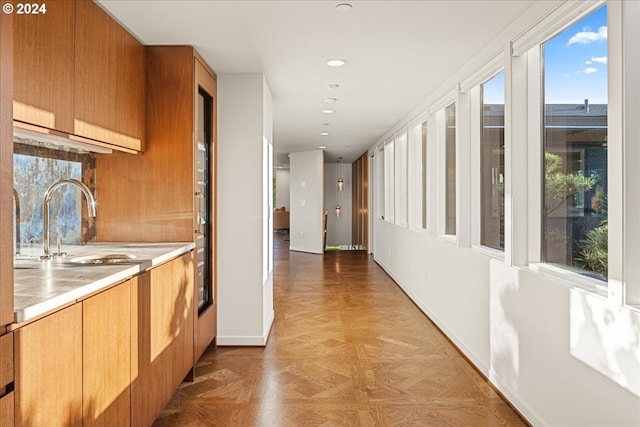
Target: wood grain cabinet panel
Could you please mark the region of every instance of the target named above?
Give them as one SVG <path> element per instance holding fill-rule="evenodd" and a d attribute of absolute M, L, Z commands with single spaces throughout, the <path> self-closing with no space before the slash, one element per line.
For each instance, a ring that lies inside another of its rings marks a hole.
<path fill-rule="evenodd" d="M 10 391 L 13 386 L 14 375 L 13 344 L 13 332 L 0 336 L 0 394 L 0 426 L 14 426 L 14 394 Z"/>
<path fill-rule="evenodd" d="M 143 150 L 145 106 L 145 59 L 144 46 L 94 3 L 90 1 L 77 1 L 76 5 L 75 34 L 75 85 L 74 108 L 74 134 L 88 138 L 111 143 L 126 148 L 139 151 Z"/>
<path fill-rule="evenodd" d="M 193 254 L 189 253 L 175 260 L 155 268 L 132 279 L 132 309 L 131 396 L 131 426 L 150 426 L 189 372 L 193 364 L 193 294 L 194 290 L 193 271 Z"/>
<path fill-rule="evenodd" d="M 101 209 L 97 219 L 97 227 L 102 241 L 194 241 L 205 240 L 195 230 L 199 228 L 198 209 L 204 201 L 197 196 L 198 176 L 197 167 L 199 122 L 205 119 L 197 114 L 198 96 L 201 89 L 210 96 L 212 107 L 208 111 L 207 121 L 211 128 L 209 166 L 209 247 L 208 255 L 211 269 L 211 303 L 200 311 L 195 321 L 195 342 L 194 361 L 198 359 L 215 338 L 216 332 L 216 219 L 216 168 L 217 164 L 216 117 L 217 94 L 216 76 L 192 47 L 186 46 L 147 46 L 147 95 L 146 130 L 147 146 L 143 155 L 134 156 L 124 153 L 98 155 L 97 167 L 100 171 L 96 178 L 100 191 Z"/>
<path fill-rule="evenodd" d="M 13 115 L 14 119 L 46 128 L 72 133 L 73 129 L 74 63 L 74 25 L 75 5 L 73 0 L 58 0 L 46 3 L 47 9 L 46 14 L 30 15 L 22 15 L 14 21 L 14 76 Z"/>
<path fill-rule="evenodd" d="M 15 392 L 11 392 L 0 398 L 0 425 L 9 427 L 14 426 L 15 422 L 14 414 L 15 406 Z"/>
<path fill-rule="evenodd" d="M 82 426 L 83 418 L 82 387 L 82 305 L 76 304 L 15 330 L 15 426 L 32 426 L 65 427 Z"/>
<path fill-rule="evenodd" d="M 14 238 L 13 229 L 13 202 L 12 198 L 13 178 L 13 153 L 12 108 L 13 74 L 12 60 L 13 56 L 13 25 L 14 15 L 9 15 L 2 13 L 0 17 L 0 264 L 3 268 L 0 268 L 0 334 L 4 326 L 14 321 L 13 290 L 13 244 Z"/>
<path fill-rule="evenodd" d="M 83 342 L 83 386 L 84 426 L 130 426 L 131 334 L 131 281 L 127 281 L 87 299 L 82 302 L 83 314 Z"/>

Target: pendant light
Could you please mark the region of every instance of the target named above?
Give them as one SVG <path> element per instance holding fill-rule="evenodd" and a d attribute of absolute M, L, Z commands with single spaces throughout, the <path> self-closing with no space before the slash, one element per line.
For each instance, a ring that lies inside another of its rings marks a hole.
<path fill-rule="evenodd" d="M 339 161 L 341 158 L 340 156 L 337 161 L 336 170 L 336 174 L 338 185 L 338 190 L 340 190 L 336 192 L 336 208 L 335 206 L 336 217 L 340 218 L 341 208 L 341 207 L 339 203 L 339 192 L 342 191 L 343 184 L 343 180 L 339 176 Z"/>
<path fill-rule="evenodd" d="M 337 172 L 338 180 L 337 178 L 338 189 L 339 191 L 343 191 L 344 189 L 344 181 L 341 176 L 340 171 L 340 161 L 342 158 L 343 157 L 338 157 L 337 164 Z"/>

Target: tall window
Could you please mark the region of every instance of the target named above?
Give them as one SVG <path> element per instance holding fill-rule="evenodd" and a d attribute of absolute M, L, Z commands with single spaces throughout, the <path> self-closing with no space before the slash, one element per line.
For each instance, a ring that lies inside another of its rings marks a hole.
<path fill-rule="evenodd" d="M 608 256 L 607 193 L 607 9 L 605 5 L 544 44 L 544 169 L 543 242 L 542 254 L 545 262 L 565 265 L 585 274 L 606 280 Z"/>
<path fill-rule="evenodd" d="M 421 125 L 421 132 L 422 154 L 422 197 L 422 228 L 425 229 L 427 228 L 427 144 L 428 126 L 428 122 L 424 121 Z"/>
<path fill-rule="evenodd" d="M 394 222 L 395 218 L 395 201 L 394 192 L 395 188 L 394 165 L 394 140 L 392 139 L 385 143 L 384 150 L 384 179 L 385 193 L 384 197 L 385 203 L 385 212 L 384 217 L 387 221 Z"/>
<path fill-rule="evenodd" d="M 481 152 L 481 244 L 496 249 L 504 249 L 504 99 L 505 95 L 504 84 L 504 73 L 500 73 L 485 83 L 481 87 L 483 111 L 482 113 Z"/>
<path fill-rule="evenodd" d="M 395 141 L 395 223 L 401 225 L 407 225 L 407 132 L 402 132 L 396 136 Z"/>
<path fill-rule="evenodd" d="M 446 146 L 446 189 L 445 234 L 452 235 L 456 235 L 456 127 L 455 104 L 452 104 L 445 108 L 446 124 L 445 144 Z"/>
<path fill-rule="evenodd" d="M 375 192 L 374 198 L 376 219 L 384 219 L 385 213 L 385 191 L 386 189 L 384 175 L 385 170 L 384 151 L 383 147 L 377 147 L 374 156 L 375 166 L 374 168 L 375 184 L 374 188 Z"/>

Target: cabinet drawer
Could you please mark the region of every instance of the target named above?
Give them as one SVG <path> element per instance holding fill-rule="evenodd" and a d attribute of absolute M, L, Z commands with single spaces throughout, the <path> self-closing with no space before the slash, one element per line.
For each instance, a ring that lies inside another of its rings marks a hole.
<path fill-rule="evenodd" d="M 14 392 L 11 392 L 0 398 L 0 425 L 4 427 L 5 426 L 14 426 L 15 422 L 14 401 Z"/>
<path fill-rule="evenodd" d="M 13 336 L 13 332 L 0 337 L 0 395 L 2 395 L 4 387 L 14 381 L 14 367 Z"/>

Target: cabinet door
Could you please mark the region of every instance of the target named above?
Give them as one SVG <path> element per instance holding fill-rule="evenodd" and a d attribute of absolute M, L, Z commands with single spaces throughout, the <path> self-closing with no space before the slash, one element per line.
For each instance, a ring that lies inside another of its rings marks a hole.
<path fill-rule="evenodd" d="M 14 321 L 13 291 L 13 246 L 14 236 L 12 220 L 13 214 L 12 188 L 13 184 L 13 147 L 12 114 L 13 70 L 12 66 L 13 48 L 13 30 L 12 26 L 14 15 L 9 15 L 2 13 L 0 17 L 0 172 L 0 283 L 0 328 Z"/>
<path fill-rule="evenodd" d="M 82 345 L 83 349 L 83 388 L 84 426 L 124 426 L 130 424 L 131 336 L 131 305 L 130 280 L 82 301 L 83 313 Z"/>
<path fill-rule="evenodd" d="M 46 14 L 30 15 L 22 15 L 14 20 L 14 75 L 13 116 L 16 120 L 47 128 L 71 133 L 73 130 L 74 28 L 74 0 L 58 0 L 46 4 L 47 8 Z"/>
<path fill-rule="evenodd" d="M 0 425 L 5 426 L 14 426 L 15 422 L 14 416 L 15 396 L 14 392 L 11 392 L 0 398 Z"/>
<path fill-rule="evenodd" d="M 14 370 L 13 333 L 9 333 L 0 337 L 0 413 L 0 426 L 14 426 L 14 395 L 12 391 L 14 384 Z"/>
<path fill-rule="evenodd" d="M 131 363 L 132 383 L 131 388 L 132 426 L 142 426 L 151 425 L 193 366 L 193 297 L 194 293 L 193 274 L 193 257 L 191 253 L 157 267 L 132 279 L 132 342 Z"/>
<path fill-rule="evenodd" d="M 144 128 L 145 60 L 143 45 L 139 42 L 92 1 L 78 1 L 76 5 L 75 40 L 75 84 L 74 107 L 74 134 L 138 151 L 143 149 Z"/>
<path fill-rule="evenodd" d="M 194 364 L 214 339 L 217 331 L 216 292 L 216 179 L 216 117 L 217 89 L 216 80 L 196 56 L 194 60 L 195 74 L 195 87 L 194 87 L 196 110 L 194 129 L 196 158 L 195 179 L 196 197 L 194 222 L 196 249 L 196 311 L 194 338 Z"/>
<path fill-rule="evenodd" d="M 80 304 L 75 304 L 25 326 L 15 331 L 15 426 L 28 426 L 69 427 L 82 425 L 82 309 Z"/>

